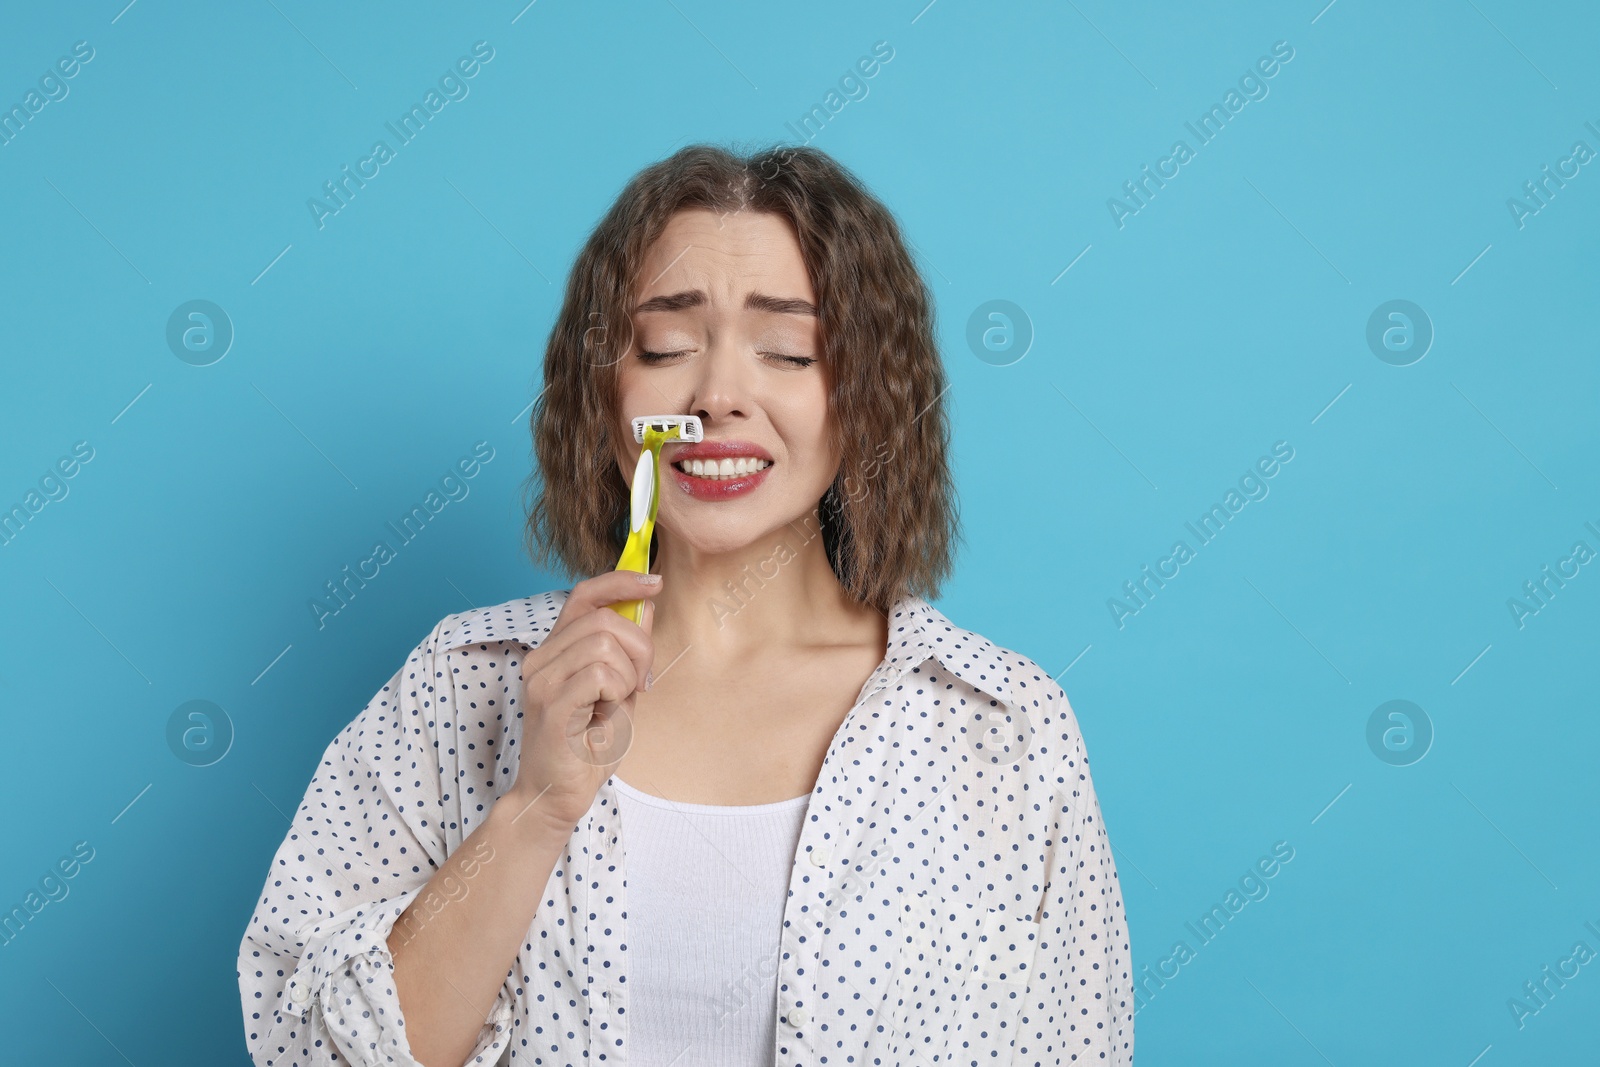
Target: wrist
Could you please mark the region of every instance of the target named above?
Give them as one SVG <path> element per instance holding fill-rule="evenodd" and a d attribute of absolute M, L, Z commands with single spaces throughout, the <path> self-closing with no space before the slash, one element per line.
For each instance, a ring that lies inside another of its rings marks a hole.
<path fill-rule="evenodd" d="M 570 839 L 579 820 L 567 820 L 553 812 L 539 794 L 527 795 L 514 789 L 499 798 L 489 812 L 487 823 L 497 828 L 497 832 L 529 846 L 564 847 Z"/>

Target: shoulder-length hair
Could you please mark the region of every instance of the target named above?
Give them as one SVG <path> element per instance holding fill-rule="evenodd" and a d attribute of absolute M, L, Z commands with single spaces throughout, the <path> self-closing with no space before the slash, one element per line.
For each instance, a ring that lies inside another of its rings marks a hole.
<path fill-rule="evenodd" d="M 820 338 L 841 468 L 816 509 L 828 560 L 848 596 L 886 611 L 904 594 L 933 598 L 950 571 L 960 526 L 948 458 L 949 425 L 942 399 L 947 386 L 935 336 L 932 301 L 890 211 L 838 162 L 813 147 L 774 147 L 743 156 L 715 145 L 688 146 L 634 175 L 583 246 L 570 273 L 562 306 L 546 345 L 542 389 L 530 419 L 537 467 L 528 478 L 524 546 L 537 565 L 556 563 L 584 578 L 613 568 L 625 542 L 630 497 L 613 448 L 618 363 L 633 354 L 632 308 L 646 252 L 679 209 L 701 208 L 722 214 L 748 210 L 782 216 L 793 225 L 817 299 Z"/>

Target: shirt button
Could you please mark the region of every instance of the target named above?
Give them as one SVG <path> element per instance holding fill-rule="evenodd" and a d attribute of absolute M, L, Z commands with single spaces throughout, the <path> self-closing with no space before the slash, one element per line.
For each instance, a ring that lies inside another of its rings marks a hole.
<path fill-rule="evenodd" d="M 812 849 L 809 854 L 811 865 L 818 867 L 823 867 L 828 863 L 830 856 L 829 849 L 825 846 L 819 846 Z"/>
<path fill-rule="evenodd" d="M 798 1029 L 804 1026 L 808 1020 L 807 1014 L 801 1009 L 797 1007 L 790 1010 L 786 1017 L 788 1024 L 793 1028 Z"/>
<path fill-rule="evenodd" d="M 291 999 L 296 1003 L 302 1004 L 308 1001 L 310 996 L 309 990 L 303 985 L 296 985 L 291 994 Z"/>

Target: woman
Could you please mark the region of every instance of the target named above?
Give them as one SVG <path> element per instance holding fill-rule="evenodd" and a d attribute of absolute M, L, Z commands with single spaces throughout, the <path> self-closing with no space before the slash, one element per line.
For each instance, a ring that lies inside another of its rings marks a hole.
<path fill-rule="evenodd" d="M 944 385 L 927 293 L 887 209 L 817 149 L 772 149 L 747 158 L 694 145 L 636 175 L 580 253 L 546 352 L 543 390 L 532 419 L 539 471 L 527 534 L 535 556 L 590 576 L 573 587 L 445 617 L 326 753 L 275 861 L 241 947 L 239 969 L 247 1035 L 257 1064 L 494 1064 L 739 1065 L 1132 1062 L 1132 983 L 1122 898 L 1076 721 L 1061 688 L 1033 661 L 956 627 L 926 602 L 949 571 L 956 524 L 948 467 Z M 653 575 L 612 570 L 626 534 L 635 415 L 698 415 L 706 441 L 665 446 Z M 642 626 L 607 605 L 644 599 Z"/>

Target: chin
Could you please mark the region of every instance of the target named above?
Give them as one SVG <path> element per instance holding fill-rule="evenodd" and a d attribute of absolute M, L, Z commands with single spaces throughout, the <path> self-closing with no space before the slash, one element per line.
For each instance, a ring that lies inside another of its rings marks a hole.
<path fill-rule="evenodd" d="M 783 513 L 715 516 L 697 515 L 694 522 L 685 523 L 682 516 L 658 517 L 658 527 L 681 544 L 703 554 L 720 554 L 740 552 L 758 545 L 774 551 L 780 542 L 787 540 L 792 551 L 817 532 L 817 526 L 809 511 L 804 510 L 794 515 Z"/>

